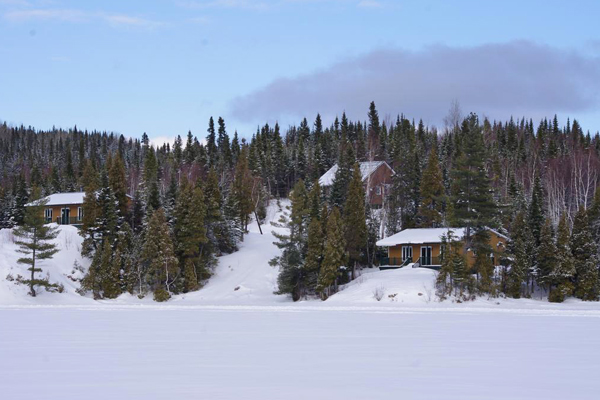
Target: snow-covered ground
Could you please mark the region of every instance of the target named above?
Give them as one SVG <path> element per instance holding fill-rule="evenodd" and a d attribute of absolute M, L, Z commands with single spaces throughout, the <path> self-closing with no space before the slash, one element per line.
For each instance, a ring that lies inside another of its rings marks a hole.
<path fill-rule="evenodd" d="M 0 398 L 13 399 L 127 398 L 154 399 L 274 399 L 355 399 L 378 398 L 435 399 L 597 399 L 600 383 L 595 377 L 600 369 L 600 304 L 571 300 L 559 305 L 536 299 L 480 299 L 462 304 L 436 301 L 433 288 L 435 272 L 427 269 L 363 270 L 363 275 L 326 301 L 310 300 L 293 303 L 288 297 L 275 295 L 277 270 L 267 262 L 278 253 L 272 231 L 283 231 L 265 223 L 262 236 L 254 221 L 238 252 L 221 258 L 212 278 L 201 291 L 175 297 L 165 304 L 124 294 L 117 300 L 96 301 L 75 293 L 82 271 L 73 268 L 75 261 L 85 269 L 90 263 L 79 256 L 81 240 L 74 227 L 62 227 L 57 241 L 62 251 L 41 266 L 53 282 L 63 283 L 66 292 L 59 294 L 42 293 L 34 299 L 26 295 L 28 289 L 4 278 L 8 275 L 25 275 L 26 269 L 15 262 L 19 256 L 10 231 L 0 230 Z M 282 210 L 274 203 L 268 208 L 268 222 L 278 220 Z"/>
<path fill-rule="evenodd" d="M 534 313 L 500 313 L 475 311 L 447 312 L 443 310 L 425 312 L 399 308 L 380 310 L 337 310 L 255 306 L 244 309 L 233 306 L 209 309 L 171 306 L 123 307 L 79 307 L 65 308 L 0 309 L 0 391 L 2 399 L 262 399 L 514 399 L 597 399 L 600 387 L 597 375 L 600 370 L 600 321 L 597 316 L 541 315 Z"/>

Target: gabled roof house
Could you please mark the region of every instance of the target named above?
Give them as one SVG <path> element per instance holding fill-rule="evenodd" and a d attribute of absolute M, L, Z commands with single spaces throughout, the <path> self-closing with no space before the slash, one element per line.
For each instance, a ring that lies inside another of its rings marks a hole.
<path fill-rule="evenodd" d="M 383 205 L 385 194 L 391 184 L 391 179 L 394 174 L 393 169 L 384 161 L 359 162 L 359 165 L 368 200 L 370 204 L 376 208 Z M 333 184 L 338 167 L 336 163 L 323 175 L 319 178 L 319 184 L 327 191 Z"/>

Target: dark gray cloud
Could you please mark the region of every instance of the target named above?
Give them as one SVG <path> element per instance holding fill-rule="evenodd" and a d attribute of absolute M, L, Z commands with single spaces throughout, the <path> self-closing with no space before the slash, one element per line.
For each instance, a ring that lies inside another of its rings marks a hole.
<path fill-rule="evenodd" d="M 431 46 L 419 51 L 393 50 L 377 50 L 359 57 L 339 62 L 323 70 L 293 78 L 277 79 L 265 87 L 231 101 L 232 115 L 241 121 L 255 123 L 267 120 L 294 121 L 303 116 L 312 117 L 319 111 L 326 119 L 340 114 L 344 109 L 351 118 L 364 118 L 370 101 L 375 101 L 382 116 L 402 112 L 411 117 L 422 118 L 429 124 L 441 124 L 452 100 L 457 98 L 464 112 L 474 111 L 491 117 L 504 119 L 512 115 L 538 117 L 560 113 L 586 112 L 598 104 L 600 89 L 600 59 L 580 52 L 559 49 L 526 41 L 516 41 L 502 44 L 488 44 L 475 47 L 450 47 L 441 45 Z"/>

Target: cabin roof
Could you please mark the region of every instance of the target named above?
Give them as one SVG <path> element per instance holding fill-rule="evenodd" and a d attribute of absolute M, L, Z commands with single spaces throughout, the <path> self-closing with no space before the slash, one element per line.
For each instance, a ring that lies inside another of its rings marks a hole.
<path fill-rule="evenodd" d="M 391 171 L 391 167 L 384 161 L 371 161 L 367 162 L 359 162 L 360 171 L 362 176 L 362 180 L 364 181 L 372 174 L 382 165 L 386 165 Z M 319 184 L 324 187 L 332 185 L 334 181 L 336 173 L 338 169 L 338 164 L 334 164 L 326 173 L 321 176 L 319 180 Z"/>
<path fill-rule="evenodd" d="M 440 243 L 443 236 L 447 236 L 449 231 L 452 231 L 453 235 L 461 239 L 465 236 L 466 228 L 417 228 L 413 229 L 406 229 L 376 242 L 376 245 L 382 247 L 389 247 L 404 244 Z M 488 230 L 505 239 L 509 239 L 506 236 L 494 230 L 488 228 Z"/>
<path fill-rule="evenodd" d="M 47 196 L 42 200 L 47 200 L 46 206 L 72 205 L 84 204 L 83 203 L 85 192 L 70 192 L 66 193 L 57 193 Z M 26 206 L 33 206 L 37 201 L 28 203 Z M 127 195 L 128 198 L 133 198 L 129 195 Z"/>
<path fill-rule="evenodd" d="M 78 204 L 82 204 L 85 192 L 72 192 L 68 193 L 57 193 L 47 196 L 44 198 L 47 202 L 45 206 L 70 205 Z M 27 203 L 26 206 L 32 206 L 35 202 Z"/>

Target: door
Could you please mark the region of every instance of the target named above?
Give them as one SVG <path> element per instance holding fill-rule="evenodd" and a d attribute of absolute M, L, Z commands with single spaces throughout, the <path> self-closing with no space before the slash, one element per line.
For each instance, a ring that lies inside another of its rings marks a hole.
<path fill-rule="evenodd" d="M 64 225 L 68 225 L 70 220 L 70 209 L 68 208 L 63 208 L 62 211 L 61 220 L 61 224 Z"/>
<path fill-rule="evenodd" d="M 422 246 L 421 249 L 421 261 L 422 265 L 431 265 L 432 259 L 432 247 L 430 246 Z"/>
<path fill-rule="evenodd" d="M 412 263 L 413 254 L 412 250 L 412 246 L 403 246 L 402 249 L 402 262 L 407 261 L 405 260 L 410 259 Z"/>

